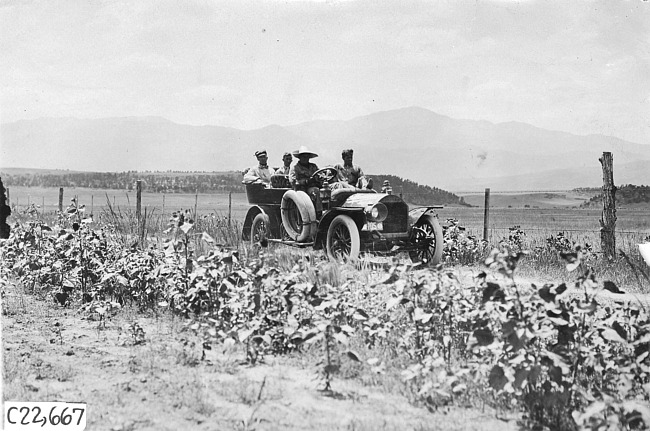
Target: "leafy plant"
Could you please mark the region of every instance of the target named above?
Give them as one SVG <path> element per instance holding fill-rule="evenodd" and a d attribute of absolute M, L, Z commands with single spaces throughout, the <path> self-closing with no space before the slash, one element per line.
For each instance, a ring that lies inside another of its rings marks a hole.
<path fill-rule="evenodd" d="M 488 242 L 473 235 L 469 235 L 465 227 L 461 226 L 457 219 L 449 218 L 446 222 L 443 232 L 444 238 L 443 261 L 447 263 L 456 263 L 466 265 L 477 263 L 484 259 L 488 249 Z"/>

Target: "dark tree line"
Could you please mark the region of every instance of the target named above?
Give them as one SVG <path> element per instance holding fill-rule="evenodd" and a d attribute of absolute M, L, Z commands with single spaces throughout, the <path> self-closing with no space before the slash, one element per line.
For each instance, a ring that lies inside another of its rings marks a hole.
<path fill-rule="evenodd" d="M 615 197 L 617 205 L 622 205 L 640 203 L 650 203 L 650 186 L 642 185 L 640 186 L 628 184 L 617 188 Z M 599 205 L 602 203 L 603 195 L 599 193 L 580 206 L 589 207 Z M 589 189 L 587 190 L 600 191 L 600 189 Z"/>
<path fill-rule="evenodd" d="M 380 191 L 385 180 L 388 180 L 392 189 L 392 193 L 398 195 L 401 193 L 404 200 L 409 203 L 417 205 L 459 205 L 470 206 L 462 198 L 452 193 L 438 188 L 420 184 L 413 181 L 392 175 L 370 175 L 373 179 L 373 189 Z"/>
<path fill-rule="evenodd" d="M 16 175 L 2 174 L 7 186 L 44 187 L 78 187 L 102 189 L 132 190 L 136 189 L 136 180 L 143 180 L 145 190 L 160 193 L 183 193 L 238 192 L 244 192 L 242 181 L 241 172 L 212 173 L 140 173 L 132 171 L 118 173 L 104 172 L 105 173 L 87 172 L 52 174 L 20 174 Z"/>

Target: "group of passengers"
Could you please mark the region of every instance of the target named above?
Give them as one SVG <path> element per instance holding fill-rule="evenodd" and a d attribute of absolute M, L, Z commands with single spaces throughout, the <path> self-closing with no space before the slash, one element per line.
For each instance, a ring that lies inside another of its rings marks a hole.
<path fill-rule="evenodd" d="M 294 151 L 293 156 L 298 160 L 293 163 L 292 153 L 285 152 L 283 156 L 283 166 L 279 168 L 272 168 L 268 166 L 268 156 L 265 150 L 254 152 L 259 164 L 244 171 L 243 183 L 248 184 L 263 184 L 269 186 L 273 185 L 273 180 L 280 176 L 287 182 L 286 186 L 299 190 L 307 191 L 314 184 L 310 184 L 310 180 L 315 172 L 319 170 L 318 166 L 310 160 L 319 156 L 315 153 L 310 151 L 302 145 L 299 150 Z M 328 186 L 332 189 L 344 188 L 355 189 L 372 189 L 372 179 L 365 176 L 360 166 L 353 164 L 353 149 L 347 149 L 342 152 L 343 163 L 333 167 L 337 175 Z"/>

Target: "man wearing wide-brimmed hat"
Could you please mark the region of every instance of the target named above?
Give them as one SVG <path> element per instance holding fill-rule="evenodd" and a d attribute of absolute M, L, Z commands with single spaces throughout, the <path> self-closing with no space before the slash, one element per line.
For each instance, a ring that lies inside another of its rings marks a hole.
<path fill-rule="evenodd" d="M 307 193 L 314 204 L 315 212 L 319 214 L 322 210 L 322 204 L 319 196 L 320 194 L 319 189 L 315 184 L 311 184 L 310 180 L 313 174 L 318 170 L 318 166 L 315 164 L 310 162 L 311 159 L 319 156 L 315 153 L 310 151 L 305 146 L 301 146 L 299 149 L 293 152 L 293 156 L 297 158 L 299 162 L 292 164 L 289 174 L 289 180 L 292 187 L 296 190 L 303 191 Z"/>
<path fill-rule="evenodd" d="M 309 180 L 314 173 L 318 170 L 318 166 L 315 164 L 310 162 L 311 159 L 319 156 L 315 153 L 310 151 L 305 146 L 301 146 L 299 149 L 293 152 L 293 156 L 297 158 L 298 162 L 291 166 L 289 174 L 289 179 L 293 189 L 306 191 L 309 187 Z"/>
<path fill-rule="evenodd" d="M 260 150 L 255 152 L 255 155 L 258 161 L 258 165 L 251 168 L 244 174 L 243 184 L 259 184 L 270 185 L 271 177 L 274 173 L 274 170 L 268 166 L 268 156 L 266 150 Z"/>

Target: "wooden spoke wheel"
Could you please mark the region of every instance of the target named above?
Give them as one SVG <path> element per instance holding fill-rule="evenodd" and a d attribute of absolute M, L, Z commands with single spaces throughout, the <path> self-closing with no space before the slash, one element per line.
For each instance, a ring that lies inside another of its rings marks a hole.
<path fill-rule="evenodd" d="M 358 228 L 354 221 L 348 215 L 339 215 L 333 219 L 328 229 L 327 234 L 326 250 L 330 259 L 341 262 L 346 261 L 353 261 L 359 258 L 360 246 L 360 237 Z"/>
<path fill-rule="evenodd" d="M 412 227 L 411 244 L 417 248 L 410 252 L 410 257 L 413 262 L 423 262 L 432 265 L 437 265 L 442 260 L 443 242 L 443 231 L 436 217 L 429 215 L 425 215 Z"/>

